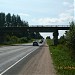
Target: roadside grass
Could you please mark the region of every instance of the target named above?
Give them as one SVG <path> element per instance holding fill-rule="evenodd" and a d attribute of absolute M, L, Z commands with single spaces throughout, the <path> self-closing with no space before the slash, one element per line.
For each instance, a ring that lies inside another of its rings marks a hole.
<path fill-rule="evenodd" d="M 51 53 L 51 57 L 52 55 L 54 65 L 57 72 L 57 75 L 75 75 L 75 60 L 71 58 L 71 51 L 64 45 L 52 46 L 51 43 L 52 45 L 52 41 L 48 39 L 47 38 L 47 43 L 49 46 L 50 51 Z"/>

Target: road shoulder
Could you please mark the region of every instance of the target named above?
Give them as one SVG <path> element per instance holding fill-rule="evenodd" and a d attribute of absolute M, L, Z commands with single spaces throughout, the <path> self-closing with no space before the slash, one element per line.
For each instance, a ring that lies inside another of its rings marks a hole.
<path fill-rule="evenodd" d="M 56 75 L 56 74 L 53 64 L 52 59 L 50 53 L 49 48 L 47 44 L 45 44 L 41 49 L 40 47 L 40 51 L 30 59 L 27 63 L 28 64 L 25 64 L 21 70 L 18 75 Z"/>

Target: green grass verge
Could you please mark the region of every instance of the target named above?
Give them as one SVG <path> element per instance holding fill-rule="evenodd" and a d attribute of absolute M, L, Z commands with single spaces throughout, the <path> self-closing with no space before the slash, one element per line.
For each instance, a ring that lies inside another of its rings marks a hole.
<path fill-rule="evenodd" d="M 65 45 L 52 46 L 51 43 L 52 43 L 51 40 L 48 39 L 47 42 L 49 46 L 50 52 L 52 53 L 51 57 L 52 56 L 55 67 L 56 71 L 57 71 L 57 75 L 75 75 L 75 60 L 71 58 L 71 51 L 69 50 L 68 49 Z"/>

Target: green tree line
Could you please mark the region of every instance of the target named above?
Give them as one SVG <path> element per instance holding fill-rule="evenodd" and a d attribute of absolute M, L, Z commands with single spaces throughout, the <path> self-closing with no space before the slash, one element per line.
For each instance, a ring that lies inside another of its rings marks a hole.
<path fill-rule="evenodd" d="M 33 39 L 41 39 L 42 37 L 39 32 L 32 32 L 26 31 L 24 32 L 19 32 L 21 33 L 16 32 L 15 34 L 14 32 L 10 33 L 12 32 L 4 33 L 2 40 L 3 38 L 4 42 L 2 43 L 10 43 L 8 44 L 13 43 L 19 43 L 23 42 L 21 43 L 28 42 Z M 2 12 L 0 14 L 0 27 L 29 27 L 29 25 L 27 21 L 24 21 L 20 19 L 22 18 L 18 15 L 13 15 L 15 14 L 11 15 L 10 13 L 6 14 Z M 0 31 L 0 33 L 1 33 L 1 32 Z"/>
<path fill-rule="evenodd" d="M 29 26 L 28 22 L 26 21 L 21 20 L 20 16 L 18 15 L 13 15 L 15 14 L 11 15 L 10 13 L 6 14 L 2 12 L 0 14 L 0 27 L 24 27 Z"/>
<path fill-rule="evenodd" d="M 62 36 L 61 36 L 59 40 L 59 44 L 64 44 L 68 49 L 72 51 L 72 55 L 74 58 L 75 54 L 75 24 L 73 20 L 70 24 L 70 29 L 64 33 L 66 34 Z"/>

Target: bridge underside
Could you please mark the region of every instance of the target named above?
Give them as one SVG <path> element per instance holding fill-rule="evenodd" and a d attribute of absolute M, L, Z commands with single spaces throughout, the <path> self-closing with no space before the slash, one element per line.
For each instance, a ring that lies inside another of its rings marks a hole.
<path fill-rule="evenodd" d="M 10 33 L 8 32 L 12 33 L 16 32 L 14 33 L 26 32 L 26 31 L 29 32 L 53 32 L 54 45 L 57 45 L 58 43 L 58 34 L 59 36 L 58 30 L 69 30 L 70 27 L 0 27 L 0 44 L 2 42 L 3 36 L 5 33 Z"/>

